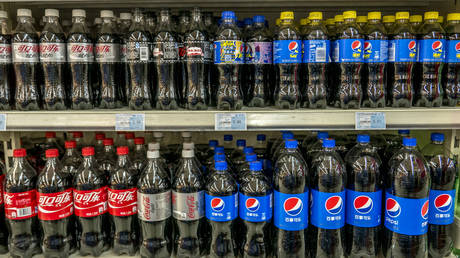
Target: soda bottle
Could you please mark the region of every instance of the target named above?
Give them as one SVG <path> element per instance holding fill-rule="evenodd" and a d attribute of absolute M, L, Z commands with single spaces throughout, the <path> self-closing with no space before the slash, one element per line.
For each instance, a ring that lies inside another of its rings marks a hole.
<path fill-rule="evenodd" d="M 126 145 L 124 146 L 128 146 L 130 152 L 131 152 L 135 149 L 134 148 L 135 143 L 134 145 L 135 134 L 132 132 L 127 132 L 125 133 L 125 137 Z M 121 146 L 116 146 L 119 147 Z"/>
<path fill-rule="evenodd" d="M 370 139 L 369 135 L 358 135 L 357 139 L 358 144 L 349 151 L 350 154 L 346 162 L 348 177 L 346 189 L 346 224 L 345 228 L 347 237 L 346 242 L 346 252 L 349 257 L 379 257 L 381 246 L 381 230 L 382 180 L 380 169 L 381 161 L 378 155 L 370 144 Z"/>
<path fill-rule="evenodd" d="M 241 185 L 243 181 L 248 179 L 247 174 L 250 170 L 250 164 L 253 162 L 257 161 L 257 154 L 253 153 L 248 153 L 246 154 L 245 155 L 245 162 L 240 164 L 237 167 L 235 172 L 237 173 L 235 177 L 236 177 L 237 181 L 238 184 Z"/>
<path fill-rule="evenodd" d="M 57 142 L 56 133 L 54 132 L 46 132 L 45 134 L 45 138 L 46 138 L 44 146 L 44 150 L 50 149 L 54 149 L 55 148 L 59 150 L 59 153 L 61 157 L 64 153 L 64 150 L 61 145 Z"/>
<path fill-rule="evenodd" d="M 105 133 L 101 132 L 96 132 L 95 135 L 95 142 L 94 146 L 95 150 L 96 153 L 100 153 L 102 152 L 104 148 L 103 141 L 105 138 Z M 99 155 L 96 155 L 96 159 L 98 156 Z"/>
<path fill-rule="evenodd" d="M 368 23 L 364 26 L 363 30 L 366 35 L 366 39 L 364 43 L 364 60 L 366 64 L 365 74 L 363 82 L 364 87 L 363 92 L 364 97 L 363 106 L 374 108 L 385 107 L 386 85 L 386 77 L 387 73 L 386 68 L 388 60 L 388 40 L 385 29 L 381 21 L 381 12 L 368 12 Z"/>
<path fill-rule="evenodd" d="M 357 16 L 356 21 L 357 25 L 364 31 L 364 28 L 368 22 L 368 16 Z"/>
<path fill-rule="evenodd" d="M 307 164 L 311 166 L 312 164 L 313 159 L 315 159 L 317 155 L 323 148 L 323 143 L 324 139 L 328 138 L 329 136 L 328 132 L 318 132 L 316 136 L 316 140 L 309 145 L 307 146 L 306 156 Z"/>
<path fill-rule="evenodd" d="M 275 147 L 272 156 L 272 158 L 275 160 L 279 158 L 280 153 L 283 148 L 285 148 L 285 141 L 288 140 L 294 139 L 294 137 L 293 133 L 289 131 L 286 131 L 282 133 L 282 137 L 278 142 L 277 140 L 276 145 L 274 144 Z"/>
<path fill-rule="evenodd" d="M 300 33 L 294 25 L 294 12 L 282 12 L 280 16 L 281 22 L 279 30 L 276 33 L 274 37 L 273 48 L 273 62 L 275 65 L 275 74 L 276 78 L 274 98 L 276 107 L 283 109 L 294 109 L 300 107 L 301 95 L 299 86 L 300 82 L 299 74 L 300 70 L 300 65 L 302 61 L 302 55 L 301 50 L 302 42 Z"/>
<path fill-rule="evenodd" d="M 234 164 L 238 166 L 240 164 L 244 162 L 245 158 L 244 152 L 243 151 L 246 146 L 246 140 L 242 139 L 238 139 L 236 143 L 237 147 L 237 148 L 232 151 L 230 155 L 230 159 L 232 162 Z"/>
<path fill-rule="evenodd" d="M 187 109 L 198 110 L 202 110 L 206 109 L 209 102 L 209 79 L 210 67 L 212 60 L 212 43 L 211 43 L 207 32 L 203 24 L 201 16 L 201 10 L 198 8 L 194 8 L 192 12 L 191 22 L 184 35 L 184 46 L 185 54 L 183 62 L 185 63 L 184 67 L 184 96 L 185 106 Z"/>
<path fill-rule="evenodd" d="M 131 109 L 135 110 L 152 109 L 153 105 L 152 87 L 149 75 L 150 69 L 150 48 L 151 40 L 150 35 L 145 26 L 144 16 L 140 10 L 136 9 L 134 16 L 133 22 L 125 39 L 127 51 L 127 74 L 129 77 L 127 97 L 128 95 L 128 104 Z"/>
<path fill-rule="evenodd" d="M 147 12 L 145 16 L 146 24 L 146 28 L 147 30 L 150 34 L 152 36 L 157 32 L 155 32 L 157 25 L 157 17 L 155 13 L 156 12 Z"/>
<path fill-rule="evenodd" d="M 172 186 L 172 206 L 174 222 L 174 234 L 173 255 L 180 257 L 201 257 L 206 240 L 204 239 L 206 232 L 203 231 L 205 226 L 204 195 L 205 186 L 200 169 L 194 162 L 194 150 L 184 150 L 182 152 L 182 158 L 181 165 L 176 171 Z"/>
<path fill-rule="evenodd" d="M 394 15 L 386 15 L 382 17 L 383 24 L 387 33 L 391 35 L 393 31 L 393 28 L 396 20 L 396 16 Z"/>
<path fill-rule="evenodd" d="M 72 133 L 72 138 L 76 141 L 77 147 L 77 148 L 80 152 L 84 146 L 85 147 L 84 139 L 83 136 L 83 132 L 77 131 L 73 132 Z"/>
<path fill-rule="evenodd" d="M 425 21 L 420 29 L 421 38 L 419 41 L 420 47 L 419 59 L 421 70 L 421 74 L 420 85 L 418 85 L 417 98 L 417 106 L 428 107 L 439 107 L 442 105 L 443 97 L 443 91 L 441 83 L 442 78 L 441 74 L 444 63 L 446 50 L 445 49 L 446 44 L 445 35 L 445 31 L 437 21 L 438 16 L 438 12 L 425 12 Z"/>
<path fill-rule="evenodd" d="M 449 106 L 453 106 L 457 105 L 460 101 L 460 34 L 460 13 L 450 13 L 447 17 L 446 36 L 447 34 L 447 47 L 446 62 L 447 70 L 445 86 L 444 90 L 445 94 L 446 104 Z"/>
<path fill-rule="evenodd" d="M 236 181 L 227 169 L 227 163 L 224 161 L 215 162 L 215 171 L 209 175 L 206 184 L 205 200 L 206 216 L 208 222 L 210 226 L 210 230 L 211 240 L 208 246 L 208 253 L 207 257 L 238 257 L 236 242 L 236 219 L 238 215 L 238 189 Z"/>
<path fill-rule="evenodd" d="M 343 13 L 344 19 L 344 23 L 338 31 L 337 42 L 339 50 L 338 60 L 340 72 L 340 76 L 338 94 L 338 106 L 344 109 L 355 108 L 360 108 L 363 94 L 361 82 L 361 75 L 364 59 L 363 46 L 364 48 L 364 36 L 356 22 L 356 11 L 347 11 Z"/>
<path fill-rule="evenodd" d="M 328 32 L 330 41 L 330 52 L 329 54 L 331 59 L 331 63 L 329 64 L 329 68 L 330 74 L 336 74 L 338 70 L 338 57 L 339 51 L 337 43 L 337 31 L 343 23 L 343 15 L 336 15 L 329 23 L 327 27 Z M 335 99 L 337 94 L 338 86 L 338 76 L 330 76 L 328 83 L 329 85 L 327 94 L 328 98 L 328 104 L 332 106 L 335 105 Z"/>
<path fill-rule="evenodd" d="M 389 73 L 387 78 L 389 82 L 388 93 L 388 99 L 392 107 L 411 107 L 412 105 L 414 90 L 413 84 L 414 68 L 417 56 L 417 42 L 415 32 L 409 23 L 409 12 L 396 12 L 396 22 L 392 31 L 392 38 L 389 44 Z"/>
<path fill-rule="evenodd" d="M 142 258 L 153 257 L 169 258 L 171 256 L 172 246 L 171 195 L 171 184 L 168 171 L 166 172 L 159 150 L 149 150 L 147 153 L 147 164 L 145 169 L 139 179 L 137 185 L 138 215 L 140 226 L 140 254 Z"/>
<path fill-rule="evenodd" d="M 0 162 L 0 254 L 4 254 L 8 253 L 8 229 L 6 224 L 4 204 L 4 183 L 6 171 L 6 168 L 3 162 Z M 1 17 L 1 12 L 0 15 Z"/>
<path fill-rule="evenodd" d="M 102 152 L 97 158 L 98 167 L 100 171 L 102 171 L 106 178 L 109 179 L 112 174 L 114 173 L 116 165 L 117 157 L 112 138 L 107 138 L 103 140 L 104 148 Z"/>
<path fill-rule="evenodd" d="M 130 84 L 130 80 L 132 79 L 128 70 L 128 60 L 127 58 L 128 54 L 127 43 L 130 39 L 130 29 L 134 21 L 131 12 L 124 12 L 120 13 L 118 30 L 119 36 L 121 40 L 120 51 L 120 57 L 121 79 L 122 83 L 119 84 L 122 89 L 122 100 L 124 104 L 129 104 L 129 100 L 128 99 L 131 85 Z M 135 38 L 141 41 L 144 37 Z M 134 13 L 139 12 L 137 8 Z M 151 51 L 147 47 L 147 52 Z"/>
<path fill-rule="evenodd" d="M 203 12 L 203 18 L 204 28 L 207 33 L 210 44 L 211 54 L 211 59 L 209 64 L 208 81 L 208 95 L 209 101 L 208 105 L 215 107 L 217 99 L 217 87 L 218 83 L 217 72 L 217 68 L 214 64 L 215 57 L 214 46 L 213 42 L 216 36 L 217 29 L 217 25 L 214 21 L 213 12 Z"/>
<path fill-rule="evenodd" d="M 113 22 L 114 16 L 112 10 L 103 10 L 99 13 L 102 19 L 102 23 L 101 27 L 98 31 L 95 40 L 95 51 L 100 91 L 100 95 L 98 100 L 100 108 L 111 109 L 122 107 L 121 96 L 121 88 L 120 83 L 123 83 L 118 80 L 120 77 L 120 46 L 121 40 L 115 32 L 115 25 Z"/>
<path fill-rule="evenodd" d="M 307 257 L 306 241 L 305 236 L 308 225 L 308 219 L 309 207 L 308 200 L 309 196 L 308 179 L 308 169 L 302 157 L 296 152 L 298 143 L 297 140 L 285 140 L 286 151 L 280 156 L 275 164 L 274 179 L 274 223 L 275 227 L 274 232 L 274 236 L 273 253 L 274 257 Z"/>
<path fill-rule="evenodd" d="M 86 255 L 99 256 L 109 248 L 110 225 L 104 223 L 108 223 L 107 209 L 108 201 L 107 188 L 107 180 L 103 173 L 97 167 L 97 163 L 94 157 L 94 147 L 86 147 L 82 149 L 83 162 L 73 180 L 73 194 L 75 213 L 77 220 L 77 241 L 79 241 L 79 251 L 80 255 Z"/>
<path fill-rule="evenodd" d="M 214 63 L 217 68 L 217 77 L 218 83 L 216 96 L 217 109 L 224 110 L 241 109 L 243 105 L 242 78 L 242 70 L 244 62 L 244 45 L 242 32 L 240 30 L 236 25 L 236 17 L 234 12 L 230 11 L 224 11 L 222 14 L 222 22 L 217 31 L 214 43 Z"/>
<path fill-rule="evenodd" d="M 456 163 L 452 158 L 450 151 L 444 145 L 444 134 L 438 133 L 431 133 L 431 143 L 423 148 L 422 153 L 426 159 L 431 172 L 431 186 L 429 198 L 430 202 L 430 207 L 428 215 L 428 249 L 430 257 L 445 257 L 449 256 L 453 243 L 452 234 L 454 219 L 455 197 L 456 191 L 455 187 L 457 175 Z"/>
<path fill-rule="evenodd" d="M 412 26 L 414 31 L 418 32 L 422 24 L 422 16 L 420 15 L 410 15 L 409 20 L 410 25 Z"/>
<path fill-rule="evenodd" d="M 66 149 L 63 157 L 61 161 L 61 166 L 62 166 L 60 171 L 72 179 L 76 174 L 83 160 L 76 148 L 76 143 L 74 140 L 70 140 L 65 142 L 65 149 Z"/>
<path fill-rule="evenodd" d="M 61 26 L 59 23 L 59 11 L 56 9 L 45 9 L 45 26 L 42 32 L 39 41 L 41 70 L 42 74 L 41 77 L 44 81 L 43 98 L 44 104 L 44 108 L 48 110 L 59 110 L 66 109 L 67 94 L 66 90 L 65 79 L 66 51 L 65 36 Z"/>
<path fill-rule="evenodd" d="M 138 177 L 144 169 L 146 165 L 146 155 L 145 142 L 144 137 L 136 137 L 134 140 L 135 146 L 131 156 L 132 163 L 133 167 L 136 170 Z"/>
<path fill-rule="evenodd" d="M 178 81 L 178 91 L 179 93 L 178 98 L 181 105 L 183 105 L 185 100 L 185 86 L 187 79 L 187 75 L 185 65 L 186 54 L 185 41 L 185 35 L 187 31 L 188 31 L 190 27 L 191 21 L 190 11 L 186 10 L 181 10 L 179 13 L 178 21 L 176 28 L 178 40 L 179 58 L 179 67 L 181 75 Z"/>
<path fill-rule="evenodd" d="M 431 178 L 429 168 L 423 157 L 416 149 L 416 138 L 403 138 L 403 148 L 393 156 L 390 162 L 391 167 L 388 173 L 384 178 L 384 183 L 386 188 L 385 199 L 385 227 L 383 237 L 383 252 L 385 257 L 428 257 L 428 241 L 427 243 L 429 195 Z"/>
<path fill-rule="evenodd" d="M 329 138 L 323 140 L 323 147 L 316 160 L 312 165 L 312 171 L 313 175 L 310 183 L 311 189 L 310 203 L 311 215 L 309 236 L 310 242 L 310 255 L 313 257 L 345 257 L 345 218 L 346 196 L 347 176 L 344 162 L 335 150 L 335 140 Z"/>
<path fill-rule="evenodd" d="M 43 236 L 41 240 L 41 244 L 44 255 L 48 257 L 68 257 L 73 239 L 71 234 L 74 229 L 71 217 L 73 213 L 73 199 L 71 178 L 61 170 L 61 165 L 58 159 L 59 155 L 58 149 L 49 149 L 45 151 L 47 160 L 43 172 L 38 176 L 37 183 L 38 216 L 43 232 Z"/>
<path fill-rule="evenodd" d="M 85 10 L 79 9 L 72 9 L 72 23 L 67 40 L 67 61 L 69 65 L 70 81 L 69 94 L 71 109 L 92 109 L 97 98 L 98 90 L 95 86 L 94 81 L 94 74 L 93 64 L 94 60 L 93 43 L 91 35 L 86 23 L 86 14 Z"/>
<path fill-rule="evenodd" d="M 14 103 L 14 80 L 12 66 L 12 58 L 11 54 L 12 50 L 11 45 L 11 31 L 8 20 L 8 13 L 5 11 L 0 11 L 0 110 L 10 110 Z"/>
<path fill-rule="evenodd" d="M 326 108 L 327 104 L 328 82 L 327 78 L 330 60 L 330 42 L 327 33 L 328 33 L 326 28 L 322 22 L 322 12 L 310 12 L 309 16 L 310 22 L 307 26 L 303 42 L 303 61 L 305 69 L 304 73 L 306 74 L 306 92 L 303 94 L 306 98 L 306 102 L 304 103 L 304 107 L 313 108 Z"/>
<path fill-rule="evenodd" d="M 17 9 L 17 19 L 18 23 L 12 36 L 12 57 L 16 80 L 15 99 L 17 110 L 38 110 L 41 105 L 41 93 L 38 85 L 39 53 L 38 37 L 32 23 L 32 15 L 30 9 Z"/>
<path fill-rule="evenodd" d="M 171 13 L 169 9 L 162 9 L 160 13 L 160 22 L 157 29 L 157 33 L 153 38 L 153 48 L 154 82 L 154 88 L 156 88 L 156 95 L 155 100 L 157 109 L 169 110 L 170 109 L 177 109 L 180 95 L 178 86 L 180 82 L 180 80 L 177 75 L 180 74 L 178 42 L 178 39 L 173 29 L 173 25 L 171 19 Z"/>

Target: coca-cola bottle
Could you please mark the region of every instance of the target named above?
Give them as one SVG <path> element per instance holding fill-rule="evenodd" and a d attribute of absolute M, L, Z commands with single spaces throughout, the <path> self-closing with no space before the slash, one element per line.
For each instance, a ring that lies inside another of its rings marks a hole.
<path fill-rule="evenodd" d="M 36 191 L 37 173 L 26 160 L 26 149 L 15 149 L 13 152 L 13 165 L 6 175 L 3 187 L 5 214 L 9 233 L 8 244 L 8 248 L 11 256 L 16 257 L 30 257 L 41 252 L 39 242 L 39 227 L 37 217 Z"/>
<path fill-rule="evenodd" d="M 135 149 L 134 148 L 135 143 L 134 145 L 135 134 L 132 132 L 126 132 L 125 135 L 125 145 L 121 145 L 123 146 L 127 146 L 129 147 L 129 151 L 131 152 Z M 121 146 L 116 146 L 119 147 Z"/>
<path fill-rule="evenodd" d="M 8 20 L 8 15 L 6 11 L 0 11 L 0 110 L 10 110 L 14 103 L 14 79 L 12 70 L 11 43 L 11 33 Z"/>
<path fill-rule="evenodd" d="M 64 153 L 64 150 L 60 144 L 58 143 L 55 132 L 46 132 L 45 134 L 46 140 L 44 146 L 44 150 L 50 149 L 57 148 L 61 157 Z"/>
<path fill-rule="evenodd" d="M 82 110 L 83 109 L 92 109 L 96 103 L 98 91 L 95 82 L 95 77 L 94 60 L 93 43 L 90 31 L 86 25 L 86 14 L 85 10 L 79 9 L 72 9 L 72 19 L 73 23 L 67 39 L 67 60 L 69 65 L 70 79 L 70 85 L 69 89 L 70 103 L 72 109 Z"/>
<path fill-rule="evenodd" d="M 83 162 L 76 175 L 73 182 L 74 206 L 77 219 L 77 241 L 79 241 L 79 251 L 80 255 L 88 255 L 99 256 L 103 252 L 109 248 L 109 238 L 110 226 L 106 224 L 108 216 L 107 213 L 107 180 L 97 167 L 96 161 L 94 157 L 94 147 L 86 147 L 82 149 Z"/>
<path fill-rule="evenodd" d="M 113 234 L 113 240 L 112 244 L 114 253 L 118 255 L 124 254 L 133 255 L 137 252 L 138 237 L 137 210 L 137 180 L 136 171 L 132 169 L 132 166 L 128 159 L 129 151 L 128 146 L 122 146 L 117 148 L 118 159 L 117 162 L 117 166 L 114 172 L 110 177 L 109 182 L 108 197 L 109 211 L 112 220 Z"/>
<path fill-rule="evenodd" d="M 157 24 L 157 17 L 155 13 L 156 12 L 147 12 L 146 15 L 146 27 L 147 31 L 151 34 L 152 37 L 155 33 L 155 32 Z"/>
<path fill-rule="evenodd" d="M 55 9 L 45 9 L 45 25 L 39 40 L 41 70 L 42 74 L 41 77 L 44 81 L 44 89 L 42 89 L 44 93 L 43 99 L 44 103 L 44 108 L 48 110 L 61 110 L 66 108 L 66 90 L 65 79 L 66 51 L 65 36 L 61 26 L 59 23 L 59 11 Z"/>
<path fill-rule="evenodd" d="M 62 169 L 61 167 L 61 172 L 73 179 L 73 178 L 76 174 L 83 160 L 80 154 L 77 150 L 77 146 L 75 140 L 65 141 L 65 151 L 64 156 L 61 161 Z"/>
<path fill-rule="evenodd" d="M 3 189 L 6 170 L 4 163 L 0 161 L 0 254 L 4 254 L 8 252 L 8 230 L 6 225 L 5 216 L 4 204 L 3 193 Z"/>
<path fill-rule="evenodd" d="M 181 75 L 178 82 L 178 92 L 180 93 L 178 98 L 182 107 L 185 103 L 186 99 L 185 99 L 185 86 L 187 79 L 186 69 L 185 64 L 186 54 L 185 41 L 186 33 L 189 29 L 191 23 L 190 20 L 190 11 L 186 10 L 181 10 L 179 13 L 179 17 L 176 31 L 177 31 L 178 42 L 180 67 L 180 71 Z"/>
<path fill-rule="evenodd" d="M 76 132 L 72 132 L 72 137 L 76 142 L 78 151 L 80 152 L 85 145 L 83 135 L 83 133 L 79 131 L 74 131 Z"/>
<path fill-rule="evenodd" d="M 50 149 L 46 151 L 47 162 L 43 171 L 38 177 L 37 186 L 38 216 L 43 232 L 43 236 L 41 242 L 43 253 L 46 257 L 68 257 L 73 239 L 71 233 L 74 229 L 71 218 L 73 211 L 73 198 L 71 184 L 71 177 L 62 172 L 59 160 L 59 153 L 57 149 Z"/>
<path fill-rule="evenodd" d="M 116 152 L 114 146 L 113 139 L 111 138 L 107 138 L 103 140 L 104 148 L 102 152 L 98 155 L 97 156 L 96 155 L 98 164 L 100 171 L 102 171 L 108 180 L 115 170 L 117 158 Z"/>
<path fill-rule="evenodd" d="M 140 255 L 144 258 L 149 257 L 168 258 L 171 256 L 172 246 L 171 236 L 172 236 L 171 206 L 171 184 L 168 172 L 166 172 L 159 150 L 149 150 L 147 153 L 147 165 L 137 184 L 137 189 L 138 215 L 141 231 Z"/>
<path fill-rule="evenodd" d="M 152 95 L 151 78 L 149 77 L 150 67 L 150 44 L 151 40 L 150 35 L 145 26 L 144 16 L 140 10 L 136 9 L 134 16 L 133 22 L 126 37 L 127 59 L 129 79 L 128 102 L 131 109 L 135 110 L 152 109 L 153 105 L 152 104 L 153 99 Z"/>
<path fill-rule="evenodd" d="M 32 23 L 32 15 L 30 9 L 17 9 L 17 19 L 18 23 L 16 28 L 12 37 L 12 49 L 13 63 L 16 81 L 15 98 L 17 110 L 39 110 L 41 103 L 40 91 L 38 85 L 39 46 L 37 34 Z"/>
<path fill-rule="evenodd" d="M 169 110 L 170 109 L 177 109 L 178 105 L 178 87 L 177 87 L 179 80 L 178 76 L 179 66 L 179 59 L 178 40 L 175 33 L 174 34 L 173 25 L 171 19 L 171 13 L 169 9 L 162 9 L 160 13 L 160 23 L 157 30 L 157 34 L 153 38 L 153 60 L 154 80 L 156 91 L 156 95 L 155 100 L 157 109 Z"/>
<path fill-rule="evenodd" d="M 120 107 L 122 106 L 121 99 L 121 90 L 119 78 L 120 56 L 120 45 L 121 41 L 115 32 L 115 25 L 113 22 L 114 16 L 112 10 L 102 10 L 100 13 L 102 20 L 102 25 L 96 36 L 95 45 L 95 51 L 100 89 L 100 102 L 99 107 L 111 109 Z"/>
<path fill-rule="evenodd" d="M 131 156 L 132 164 L 133 167 L 136 171 L 139 176 L 141 173 L 144 169 L 146 165 L 146 155 L 145 142 L 144 137 L 136 137 L 134 140 L 135 145 Z"/>
<path fill-rule="evenodd" d="M 94 148 L 95 146 L 96 160 L 98 156 L 103 150 L 104 148 L 103 141 L 105 138 L 105 134 L 102 132 L 96 132 L 95 135 L 95 143 Z"/>
<path fill-rule="evenodd" d="M 120 52 L 121 70 L 120 74 L 122 83 L 120 85 L 122 89 L 122 99 L 124 104 L 128 103 L 127 97 L 128 97 L 129 84 L 130 76 L 128 71 L 127 54 L 127 40 L 126 40 L 128 36 L 129 30 L 132 24 L 132 14 L 128 12 L 124 12 L 120 14 L 118 29 L 119 36 L 121 39 Z"/>

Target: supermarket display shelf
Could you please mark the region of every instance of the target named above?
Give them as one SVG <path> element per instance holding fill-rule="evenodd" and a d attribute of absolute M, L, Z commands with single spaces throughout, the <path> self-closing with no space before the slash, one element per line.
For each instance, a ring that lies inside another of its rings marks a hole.
<path fill-rule="evenodd" d="M 235 111 L 221 111 L 217 110 L 197 111 L 182 110 L 172 111 L 159 111 L 155 110 L 143 111 L 134 111 L 125 109 L 111 110 L 100 110 L 78 111 L 73 110 L 57 111 L 31 111 L 27 112 L 13 111 L 6 111 L 0 114 L 6 114 L 6 131 L 43 131 L 47 130 L 64 131 L 75 130 L 90 131 L 100 130 L 111 131 L 115 130 L 116 114 L 145 114 L 145 131 L 159 131 L 163 130 L 174 131 L 215 131 L 216 113 L 245 113 L 247 130 L 255 131 L 288 129 L 293 130 L 355 130 L 355 117 L 357 112 L 380 112 L 385 113 L 386 129 L 460 129 L 460 108 L 422 108 L 400 109 L 391 108 L 379 109 L 364 109 L 346 110 L 336 109 L 312 110 L 308 109 L 292 110 L 280 110 L 269 108 L 252 108 L 247 110 Z"/>

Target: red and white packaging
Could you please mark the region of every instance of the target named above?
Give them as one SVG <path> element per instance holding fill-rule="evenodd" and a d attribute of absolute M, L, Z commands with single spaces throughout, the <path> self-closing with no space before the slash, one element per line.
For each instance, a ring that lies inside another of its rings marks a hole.
<path fill-rule="evenodd" d="M 40 220 L 57 220 L 61 219 L 66 218 L 73 214 L 73 201 L 72 188 L 64 191 L 56 193 L 43 193 L 37 192 L 38 208 L 38 216 Z"/>
<path fill-rule="evenodd" d="M 109 213 L 114 216 L 128 216 L 132 215 L 137 214 L 137 188 L 134 188 L 122 190 L 115 190 L 109 188 L 108 192 L 109 200 Z"/>
<path fill-rule="evenodd" d="M 5 214 L 8 219 L 15 220 L 20 220 L 29 218 L 33 217 L 37 215 L 36 189 L 25 192 L 15 193 L 11 193 L 5 192 L 4 195 L 5 210 Z"/>
<path fill-rule="evenodd" d="M 74 200 L 75 215 L 81 217 L 92 217 L 101 215 L 107 212 L 107 187 L 105 186 L 98 189 L 81 191 L 82 190 L 73 190 Z"/>

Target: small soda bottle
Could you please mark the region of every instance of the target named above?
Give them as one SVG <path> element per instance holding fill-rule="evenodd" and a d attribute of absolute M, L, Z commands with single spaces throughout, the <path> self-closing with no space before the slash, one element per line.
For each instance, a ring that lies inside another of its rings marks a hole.
<path fill-rule="evenodd" d="M 10 110 L 14 103 L 14 77 L 12 64 L 11 31 L 8 20 L 8 13 L 5 11 L 0 11 L 0 76 L 0 110 Z"/>
<path fill-rule="evenodd" d="M 453 106 L 457 105 L 460 101 L 460 13 L 450 13 L 447 17 L 447 24 L 446 28 L 447 40 L 447 56 L 446 61 L 447 71 L 445 87 L 444 91 L 445 93 L 446 104 L 449 106 Z"/>

